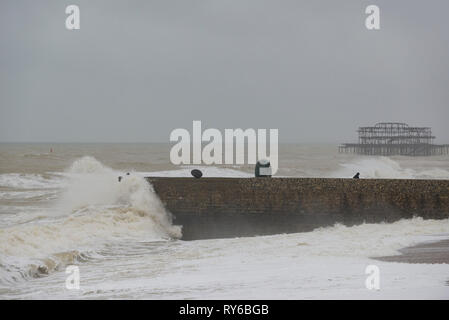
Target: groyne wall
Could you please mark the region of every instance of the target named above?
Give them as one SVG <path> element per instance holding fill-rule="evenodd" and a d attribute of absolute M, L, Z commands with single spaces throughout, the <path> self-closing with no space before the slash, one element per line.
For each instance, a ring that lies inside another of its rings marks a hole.
<path fill-rule="evenodd" d="M 428 219 L 441 219 L 449 217 L 449 180 L 362 179 L 304 178 L 183 178 L 152 177 L 147 178 L 166 207 L 174 215 L 174 223 L 183 226 L 183 239 L 189 240 L 194 239 L 237 237 L 310 231 L 315 228 L 341 223 L 347 225 L 365 223 L 393 222 L 405 218 L 419 216 Z"/>

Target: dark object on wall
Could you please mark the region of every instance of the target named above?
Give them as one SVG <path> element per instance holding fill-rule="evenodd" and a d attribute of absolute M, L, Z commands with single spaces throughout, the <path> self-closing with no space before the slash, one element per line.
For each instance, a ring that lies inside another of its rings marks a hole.
<path fill-rule="evenodd" d="M 118 182 L 121 182 L 122 178 L 122 176 L 119 176 L 118 178 Z"/>
<path fill-rule="evenodd" d="M 203 175 L 201 171 L 197 169 L 193 169 L 191 172 L 192 176 L 198 179 L 202 177 L 202 175 Z"/>
<path fill-rule="evenodd" d="M 258 177 L 271 177 L 272 174 L 270 162 L 267 160 L 260 160 L 256 163 L 255 170 L 255 176 Z"/>
<path fill-rule="evenodd" d="M 358 172 L 352 177 L 355 179 L 359 179 L 360 177 L 360 173 Z"/>

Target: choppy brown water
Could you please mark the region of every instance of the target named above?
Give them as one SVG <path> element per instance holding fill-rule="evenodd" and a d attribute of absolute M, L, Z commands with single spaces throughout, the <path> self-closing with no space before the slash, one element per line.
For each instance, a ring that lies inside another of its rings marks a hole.
<path fill-rule="evenodd" d="M 0 298 L 280 298 L 372 297 L 363 285 L 364 267 L 373 261 L 368 257 L 394 254 L 402 247 L 449 233 L 449 221 L 423 221 L 419 219 L 404 221 L 389 225 L 363 225 L 349 228 L 338 226 L 303 234 L 235 239 L 185 242 L 176 239 L 177 228 L 170 224 L 169 216 L 141 178 L 146 175 L 189 176 L 190 166 L 173 166 L 169 160 L 170 145 L 164 144 L 0 144 Z M 360 171 L 362 178 L 416 178 L 449 179 L 448 157 L 414 158 L 403 157 L 383 158 L 338 154 L 336 145 L 280 145 L 278 176 L 350 177 Z M 449 297 L 441 290 L 449 270 L 447 266 L 392 266 L 384 263 L 386 273 L 384 282 L 389 288 L 382 297 L 397 297 L 406 293 L 415 298 L 409 289 L 417 278 L 428 297 Z M 253 176 L 253 166 L 201 166 L 205 176 Z M 65 288 L 65 267 L 72 264 L 80 266 L 82 289 L 73 291 Z M 131 171 L 131 177 L 118 185 L 117 176 Z"/>

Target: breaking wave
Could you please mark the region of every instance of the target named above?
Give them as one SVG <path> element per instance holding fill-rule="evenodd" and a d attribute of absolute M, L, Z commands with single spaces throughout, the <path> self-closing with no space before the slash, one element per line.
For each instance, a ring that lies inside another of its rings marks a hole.
<path fill-rule="evenodd" d="M 398 179 L 449 179 L 449 171 L 444 169 L 437 168 L 423 169 L 404 168 L 397 162 L 387 157 L 374 157 L 376 158 L 358 159 L 348 163 L 340 164 L 341 168 L 333 173 L 330 177 L 343 178 L 352 177 L 356 172 L 360 172 L 360 176 L 364 178 L 375 178 Z"/>
<path fill-rule="evenodd" d="M 0 187 L 19 189 L 32 189 L 51 188 L 55 188 L 63 186 L 63 181 L 54 176 L 49 177 L 45 177 L 39 174 L 27 174 L 11 173 L 6 174 L 0 174 Z"/>
<path fill-rule="evenodd" d="M 126 175 L 105 166 L 92 157 L 83 157 L 72 164 L 65 174 L 67 183 L 62 192 L 62 196 L 46 212 L 46 216 L 37 220 L 0 229 L 0 284 L 18 280 L 47 274 L 68 264 L 97 256 L 101 249 L 111 243 L 118 241 L 157 241 L 181 237 L 181 227 L 173 225 L 171 215 L 165 209 L 149 183 L 143 177 L 134 174 Z M 124 176 L 118 183 L 118 175 Z"/>
<path fill-rule="evenodd" d="M 204 240 L 204 251 L 208 248 L 211 255 L 219 251 L 219 248 L 210 249 L 211 244 L 220 246 L 231 255 L 235 253 L 237 246 L 242 251 L 244 247 L 249 248 L 256 254 L 265 255 L 274 259 L 282 259 L 289 255 L 300 256 L 306 260 L 311 257 L 324 257 L 328 258 L 347 257 L 366 258 L 399 254 L 399 249 L 425 242 L 432 242 L 447 239 L 449 235 L 449 219 L 435 220 L 426 220 L 420 217 L 409 219 L 404 219 L 391 223 L 365 223 L 353 226 L 346 226 L 338 223 L 333 226 L 318 228 L 310 232 L 230 239 L 210 240 Z"/>

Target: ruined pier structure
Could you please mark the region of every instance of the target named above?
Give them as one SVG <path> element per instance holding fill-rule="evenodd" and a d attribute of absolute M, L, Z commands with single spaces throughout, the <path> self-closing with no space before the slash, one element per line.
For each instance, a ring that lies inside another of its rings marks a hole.
<path fill-rule="evenodd" d="M 346 143 L 339 146 L 339 152 L 344 153 L 354 153 L 364 155 L 378 155 L 387 156 L 394 155 L 417 156 L 423 156 L 444 155 L 449 153 L 449 145 L 437 145 L 433 143 L 435 136 L 432 135 L 432 131 L 430 127 L 411 127 L 404 123 L 399 123 L 386 122 L 382 123 L 378 123 L 374 126 L 368 127 L 359 127 L 358 131 L 358 143 Z"/>
<path fill-rule="evenodd" d="M 236 237 L 310 231 L 315 228 L 328 226 L 340 223 L 350 226 L 363 223 L 391 222 L 416 216 L 426 219 L 444 219 L 449 217 L 449 180 L 362 179 L 306 178 L 185 178 L 152 177 L 147 179 L 166 207 L 174 216 L 174 224 L 183 225 L 183 240 L 213 238 Z"/>

